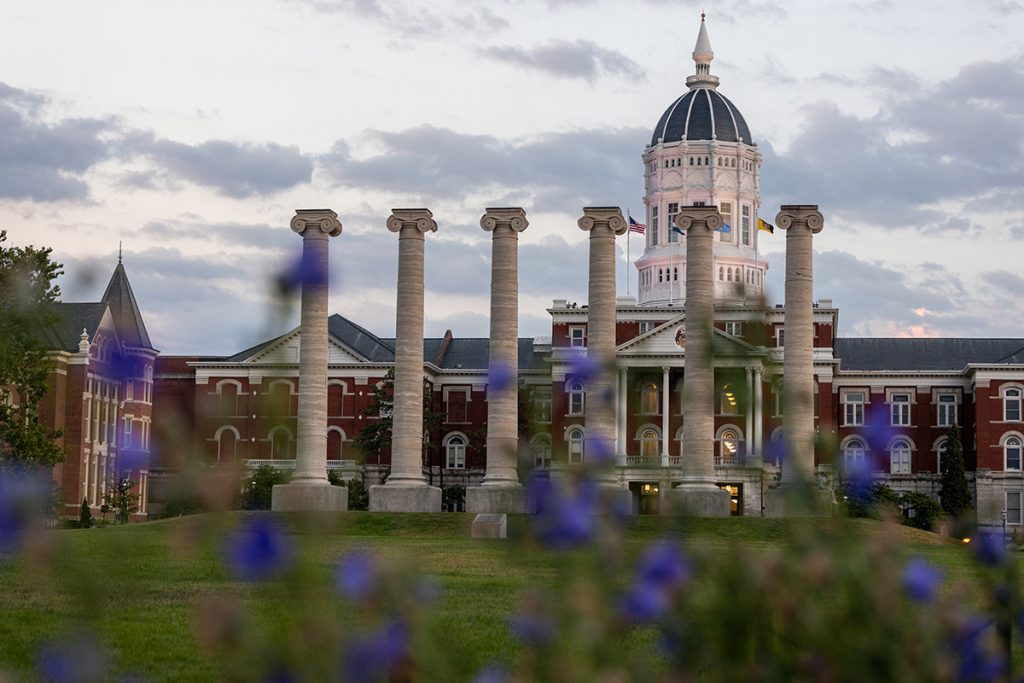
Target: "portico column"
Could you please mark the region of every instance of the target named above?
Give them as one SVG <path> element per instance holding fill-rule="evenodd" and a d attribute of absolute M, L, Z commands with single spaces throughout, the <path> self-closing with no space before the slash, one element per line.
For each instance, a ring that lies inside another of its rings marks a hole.
<path fill-rule="evenodd" d="M 342 487 L 333 487 L 328 483 L 326 463 L 327 429 L 327 398 L 329 237 L 342 234 L 342 226 L 334 210 L 297 210 L 290 223 L 290 228 L 304 239 L 300 266 L 301 296 L 299 365 L 299 385 L 295 471 L 289 484 L 273 486 L 271 508 L 276 511 L 347 510 L 347 490 Z"/>
<path fill-rule="evenodd" d="M 517 469 L 518 443 L 518 234 L 528 226 L 524 210 L 520 208 L 488 208 L 480 221 L 481 228 L 492 234 L 489 364 L 490 375 L 487 391 L 487 458 L 486 471 L 481 487 L 467 488 L 466 504 L 468 512 L 487 513 L 517 513 L 523 511 L 523 497 Z"/>
<path fill-rule="evenodd" d="M 628 408 L 628 381 L 627 368 L 623 366 L 618 369 L 618 381 L 617 402 L 618 406 L 617 415 L 618 422 L 617 427 L 617 444 L 616 448 L 617 458 L 617 464 L 623 467 L 626 463 L 627 450 Z"/>
<path fill-rule="evenodd" d="M 437 225 L 428 209 L 395 209 L 387 222 L 387 229 L 399 235 L 399 258 L 398 269 L 391 471 L 385 484 L 370 487 L 370 509 L 374 511 L 415 512 L 439 512 L 441 508 L 441 490 L 427 485 L 422 473 L 423 433 L 423 393 L 424 255 L 425 233 L 437 231 Z"/>
<path fill-rule="evenodd" d="M 753 368 L 747 366 L 746 371 L 746 408 L 745 412 L 746 422 L 744 464 L 748 464 L 752 457 L 754 446 L 754 403 L 753 380 Z"/>
<path fill-rule="evenodd" d="M 669 462 L 669 451 L 670 405 L 669 369 L 667 366 L 662 368 L 663 372 L 662 383 L 662 433 L 661 466 L 668 466 Z"/>
<path fill-rule="evenodd" d="M 627 225 L 618 207 L 586 207 L 577 223 L 581 229 L 590 233 L 589 245 L 589 268 L 587 349 L 588 359 L 594 371 L 585 388 L 586 453 L 609 452 L 613 446 L 615 423 L 612 404 L 612 369 L 615 355 L 616 307 L 615 282 L 615 237 L 626 232 Z"/>
<path fill-rule="evenodd" d="M 761 367 L 755 367 L 753 371 L 754 373 L 754 397 L 753 401 L 754 411 L 754 424 L 753 431 L 755 443 L 753 451 L 754 461 L 749 464 L 760 466 L 763 464 L 763 400 L 762 389 L 763 379 Z"/>
<path fill-rule="evenodd" d="M 723 225 L 723 219 L 715 207 L 685 206 L 676 217 L 676 224 L 686 232 L 686 292 L 685 342 L 684 405 L 682 483 L 675 491 L 675 504 L 681 513 L 699 516 L 728 516 L 730 512 L 730 495 L 716 486 L 714 463 L 714 384 L 712 343 L 714 308 L 713 295 L 713 231 Z"/>
<path fill-rule="evenodd" d="M 784 435 L 787 442 L 787 456 L 783 464 L 782 480 L 784 484 L 798 482 L 812 482 L 814 478 L 813 356 L 813 235 L 823 229 L 823 217 L 816 205 L 783 205 L 776 218 L 776 224 L 786 232 L 785 337 L 783 368 Z"/>

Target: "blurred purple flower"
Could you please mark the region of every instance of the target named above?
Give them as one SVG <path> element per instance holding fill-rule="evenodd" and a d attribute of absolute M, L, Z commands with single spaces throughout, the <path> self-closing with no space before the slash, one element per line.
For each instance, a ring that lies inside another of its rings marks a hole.
<path fill-rule="evenodd" d="M 1000 657 L 993 654 L 985 648 L 982 638 L 985 631 L 995 620 L 977 617 L 972 619 L 960 632 L 957 636 L 955 646 L 959 661 L 957 680 L 967 682 L 999 680 L 1005 669 L 1005 661 Z"/>
<path fill-rule="evenodd" d="M 283 663 L 278 663 L 272 667 L 269 673 L 264 679 L 264 683 L 292 683 L 297 680 L 296 676 L 288 665 Z"/>
<path fill-rule="evenodd" d="M 441 599 L 443 592 L 442 586 L 438 580 L 432 577 L 419 577 L 414 581 L 413 588 L 413 593 L 416 599 L 421 603 L 425 605 L 431 605 L 436 603 Z"/>
<path fill-rule="evenodd" d="M 371 683 L 389 678 L 390 671 L 402 660 L 407 657 L 410 640 L 410 634 L 408 626 L 400 622 L 392 622 L 381 629 L 353 641 L 346 650 L 343 665 L 345 680 L 354 683 Z"/>
<path fill-rule="evenodd" d="M 631 588 L 620 602 L 620 610 L 627 619 L 634 622 L 644 623 L 654 621 L 661 617 L 667 611 L 669 604 L 669 593 L 656 586 L 640 583 Z"/>
<path fill-rule="evenodd" d="M 38 653 L 36 662 L 39 679 L 47 683 L 89 683 L 103 680 L 106 667 L 106 662 L 101 645 L 94 636 L 86 633 L 80 633 L 66 637 L 63 641 L 47 643 Z"/>
<path fill-rule="evenodd" d="M 845 482 L 849 488 L 849 494 L 859 501 L 869 501 L 873 495 L 873 488 L 874 484 L 869 464 L 865 459 L 853 461 L 844 464 L 843 473 Z"/>
<path fill-rule="evenodd" d="M 266 515 L 244 520 L 237 531 L 228 540 L 227 554 L 229 563 L 234 573 L 244 581 L 261 581 L 286 568 L 290 562 L 292 553 L 291 545 L 287 536 L 279 524 Z"/>
<path fill-rule="evenodd" d="M 866 408 L 864 424 L 858 432 L 867 439 L 869 448 L 876 449 L 887 449 L 889 441 L 897 434 L 896 429 L 890 424 L 891 418 L 888 405 L 871 405 Z"/>
<path fill-rule="evenodd" d="M 934 596 L 937 589 L 942 582 L 942 574 L 935 566 L 920 558 L 916 558 L 907 563 L 903 575 L 903 586 L 909 597 L 913 600 L 920 602 L 930 601 Z"/>
<path fill-rule="evenodd" d="M 280 294 L 287 295 L 294 293 L 303 286 L 308 285 L 312 287 L 321 286 L 327 283 L 328 273 L 315 254 L 309 254 L 303 249 L 302 255 L 277 275 L 277 287 Z"/>
<path fill-rule="evenodd" d="M 590 357 L 589 353 L 581 353 L 572 357 L 569 364 L 569 370 L 567 374 L 567 379 L 571 381 L 579 381 L 585 384 L 594 377 L 601 371 L 601 366 L 596 360 Z"/>
<path fill-rule="evenodd" d="M 636 582 L 627 593 L 620 604 L 620 609 L 627 618 L 636 622 L 649 622 L 661 617 L 669 607 L 672 593 L 688 581 L 691 575 L 691 566 L 678 543 L 670 540 L 661 540 L 649 547 L 642 558 L 638 567 Z"/>
<path fill-rule="evenodd" d="M 490 365 L 488 380 L 488 391 L 502 391 L 514 385 L 517 379 L 514 372 L 507 364 L 499 362 L 495 362 Z"/>
<path fill-rule="evenodd" d="M 586 446 L 585 451 L 587 463 L 597 467 L 604 467 L 614 465 L 616 461 L 616 457 L 614 445 L 612 440 L 594 433 L 593 435 L 588 434 L 586 438 Z"/>
<path fill-rule="evenodd" d="M 481 669 L 473 679 L 473 683 L 504 683 L 509 680 L 509 673 L 502 667 L 494 664 L 490 664 Z"/>
<path fill-rule="evenodd" d="M 509 627 L 515 637 L 521 642 L 527 645 L 534 646 L 544 645 L 554 640 L 556 633 L 555 625 L 551 619 L 545 615 L 521 611 L 509 618 Z"/>
<path fill-rule="evenodd" d="M 538 539 L 544 544 L 557 549 L 565 549 L 577 546 L 591 539 L 596 531 L 599 496 L 599 489 L 595 481 L 584 480 L 571 490 L 545 477 L 534 476 L 527 483 L 526 493 L 533 529 Z"/>
<path fill-rule="evenodd" d="M 0 465 L 0 553 L 12 553 L 19 550 L 29 529 L 40 522 L 48 506 L 50 495 L 49 477 L 25 468 Z"/>
<path fill-rule="evenodd" d="M 1007 556 L 1006 543 L 1002 534 L 994 532 L 983 531 L 979 532 L 972 545 L 974 546 L 976 557 L 983 563 L 992 566 L 1001 565 Z"/>
<path fill-rule="evenodd" d="M 376 582 L 374 563 L 370 556 L 362 552 L 352 552 L 339 562 L 335 571 L 335 587 L 341 595 L 349 599 L 358 600 L 366 598 L 372 591 Z"/>
<path fill-rule="evenodd" d="M 142 451 L 134 450 L 125 450 L 119 452 L 115 462 L 116 472 L 119 474 L 126 474 L 137 471 L 148 469 L 149 465 L 149 454 Z"/>

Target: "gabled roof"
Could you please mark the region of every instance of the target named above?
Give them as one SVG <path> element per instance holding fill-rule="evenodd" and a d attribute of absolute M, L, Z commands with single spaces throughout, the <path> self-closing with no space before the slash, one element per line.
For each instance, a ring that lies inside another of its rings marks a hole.
<path fill-rule="evenodd" d="M 152 349 L 152 345 L 144 324 L 142 316 L 122 263 L 119 261 L 100 301 L 110 306 L 114 323 L 121 341 L 127 345 Z"/>
<path fill-rule="evenodd" d="M 394 360 L 394 342 L 388 343 L 352 321 L 338 314 L 333 314 L 328 319 L 328 326 L 329 334 L 371 362 L 390 362 Z"/>
<path fill-rule="evenodd" d="M 70 352 L 78 352 L 82 329 L 88 333 L 89 339 L 93 339 L 107 309 L 107 303 L 55 303 L 50 305 L 58 318 L 53 325 L 43 330 L 40 335 L 43 342 L 47 348 L 53 350 L 60 349 Z"/>
<path fill-rule="evenodd" d="M 1024 364 L 1024 339 L 954 338 L 836 338 L 834 345 L 834 354 L 840 361 L 840 371 L 963 371 L 968 364 L 996 365 L 1005 364 Z"/>

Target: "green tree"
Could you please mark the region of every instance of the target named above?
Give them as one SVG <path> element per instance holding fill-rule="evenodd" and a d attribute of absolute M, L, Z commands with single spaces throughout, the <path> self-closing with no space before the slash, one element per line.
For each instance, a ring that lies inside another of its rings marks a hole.
<path fill-rule="evenodd" d="M 952 517 L 957 518 L 961 517 L 971 507 L 971 498 L 966 478 L 961 435 L 959 427 L 955 425 L 948 430 L 945 451 L 941 460 L 941 483 L 939 495 L 943 510 Z"/>
<path fill-rule="evenodd" d="M 123 525 L 127 523 L 132 510 L 136 509 L 140 498 L 133 490 L 137 483 L 127 474 L 121 474 L 112 478 L 108 483 L 108 490 L 103 499 L 105 505 L 114 512 L 116 522 Z"/>
<path fill-rule="evenodd" d="M 91 528 L 93 524 L 91 510 L 87 500 L 83 498 L 80 510 L 79 528 Z"/>
<path fill-rule="evenodd" d="M 269 465 L 261 465 L 250 476 L 246 475 L 246 482 L 243 489 L 241 508 L 248 510 L 265 510 L 271 508 L 272 498 L 272 488 L 276 485 L 287 483 L 290 479 L 290 475 Z"/>
<path fill-rule="evenodd" d="M 40 420 L 39 405 L 47 390 L 47 382 L 51 367 L 48 352 L 41 340 L 41 332 L 54 324 L 58 319 L 51 305 L 59 300 L 60 288 L 53 282 L 62 272 L 62 266 L 50 259 L 50 248 L 20 247 L 5 247 L 6 231 L 0 231 L 0 399 L 8 391 L 10 400 L 0 400 L 0 460 L 15 461 L 51 466 L 64 458 L 63 450 L 57 441 L 61 434 L 51 429 Z"/>

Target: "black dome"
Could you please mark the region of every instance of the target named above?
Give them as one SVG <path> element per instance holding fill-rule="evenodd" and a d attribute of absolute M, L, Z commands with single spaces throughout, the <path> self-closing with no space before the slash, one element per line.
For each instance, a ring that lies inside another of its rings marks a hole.
<path fill-rule="evenodd" d="M 748 127 L 742 115 L 732 102 L 716 91 L 706 88 L 697 88 L 688 91 L 674 102 L 661 117 L 653 133 L 651 142 L 652 146 L 662 142 L 675 142 L 683 140 L 715 140 L 742 143 L 752 145 L 753 141 Z"/>

